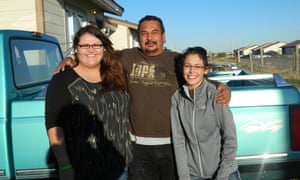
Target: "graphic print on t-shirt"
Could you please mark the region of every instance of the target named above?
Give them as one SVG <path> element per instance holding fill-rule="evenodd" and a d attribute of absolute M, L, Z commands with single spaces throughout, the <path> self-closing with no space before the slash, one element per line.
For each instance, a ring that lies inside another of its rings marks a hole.
<path fill-rule="evenodd" d="M 137 62 L 132 64 L 132 66 L 130 74 L 130 84 L 143 84 L 146 86 L 155 86 L 159 87 L 170 86 L 170 84 L 167 79 L 168 79 L 169 75 L 168 71 L 164 68 L 160 66 L 157 64 L 150 63 L 143 61 L 139 62 Z"/>

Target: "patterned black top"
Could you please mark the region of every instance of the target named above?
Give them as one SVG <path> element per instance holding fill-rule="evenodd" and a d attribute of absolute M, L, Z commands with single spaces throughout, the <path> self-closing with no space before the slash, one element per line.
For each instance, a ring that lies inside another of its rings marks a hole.
<path fill-rule="evenodd" d="M 78 76 L 73 69 L 69 69 L 54 76 L 48 88 L 46 102 L 46 125 L 47 129 L 58 126 L 63 127 L 68 151 L 72 163 L 75 167 L 77 179 L 83 178 L 90 179 L 102 177 L 104 179 L 110 179 L 122 172 L 124 168 L 132 159 L 130 138 L 128 129 L 129 123 L 129 94 L 113 90 L 104 93 L 101 89 L 101 83 L 89 83 Z"/>

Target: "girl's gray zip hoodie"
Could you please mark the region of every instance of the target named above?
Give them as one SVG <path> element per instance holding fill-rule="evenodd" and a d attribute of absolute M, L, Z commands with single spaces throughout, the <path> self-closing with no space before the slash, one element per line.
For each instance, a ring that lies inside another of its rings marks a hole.
<path fill-rule="evenodd" d="M 237 170 L 237 164 L 235 159 L 236 155 L 237 147 L 236 131 L 232 113 L 228 106 L 216 103 L 214 96 L 218 93 L 217 86 L 205 80 L 202 84 L 194 90 L 193 99 L 189 94 L 188 88 L 185 84 L 173 94 L 172 98 L 171 115 L 172 135 L 176 159 L 178 173 L 180 180 L 190 180 L 190 176 L 199 176 L 203 178 L 224 179 L 228 179 L 228 176 L 233 172 Z"/>

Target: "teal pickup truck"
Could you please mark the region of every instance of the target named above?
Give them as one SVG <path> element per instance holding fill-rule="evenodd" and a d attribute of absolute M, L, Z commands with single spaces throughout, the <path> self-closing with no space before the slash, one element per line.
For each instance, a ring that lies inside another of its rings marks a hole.
<path fill-rule="evenodd" d="M 0 30 L 0 179 L 43 179 L 55 177 L 56 171 L 51 156 L 45 125 L 45 93 L 54 69 L 63 58 L 58 40 L 50 36 L 33 32 L 10 30 Z M 241 70 L 233 70 L 224 72 L 210 72 L 209 78 L 222 82 L 230 86 L 232 91 L 232 96 L 230 107 L 233 113 L 237 129 L 238 147 L 237 159 L 243 180 L 269 179 L 300 179 L 300 95 L 298 90 L 292 85 L 283 80 L 278 74 L 251 74 Z"/>
<path fill-rule="evenodd" d="M 229 105 L 232 111 L 236 125 L 238 144 L 237 161 L 238 161 L 242 179 L 245 180 L 259 180 L 264 179 L 268 180 L 275 179 L 285 180 L 292 179 L 296 180 L 300 178 L 300 95 L 298 90 L 292 85 L 288 83 L 278 74 L 254 74 L 241 70 L 231 70 L 233 71 L 215 72 L 209 72 L 210 79 L 219 81 L 226 84 L 231 87 L 232 93 L 231 101 Z"/>
<path fill-rule="evenodd" d="M 24 179 L 45 178 L 50 177 L 55 174 L 55 168 L 49 161 L 50 150 L 45 125 L 45 113 L 44 109 L 45 105 L 45 91 L 51 77 L 54 69 L 63 58 L 59 43 L 56 38 L 47 35 L 34 32 L 30 32 L 14 30 L 0 30 L 0 179 Z"/>

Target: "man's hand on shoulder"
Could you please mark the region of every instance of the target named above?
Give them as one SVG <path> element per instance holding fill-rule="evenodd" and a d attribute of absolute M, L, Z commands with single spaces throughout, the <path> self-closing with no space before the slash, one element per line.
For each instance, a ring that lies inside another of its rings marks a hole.
<path fill-rule="evenodd" d="M 60 63 L 55 69 L 53 73 L 56 74 L 62 71 L 64 71 L 66 66 L 74 67 L 76 64 L 74 60 L 73 61 L 72 57 L 67 57 L 60 62 Z"/>
<path fill-rule="evenodd" d="M 228 106 L 231 98 L 231 91 L 229 87 L 229 86 L 220 83 L 218 86 L 219 91 L 220 89 L 220 93 L 218 93 L 215 97 L 215 98 L 217 102 L 218 103 L 223 104 Z"/>

